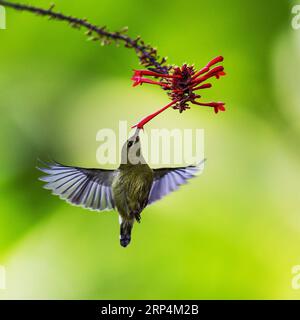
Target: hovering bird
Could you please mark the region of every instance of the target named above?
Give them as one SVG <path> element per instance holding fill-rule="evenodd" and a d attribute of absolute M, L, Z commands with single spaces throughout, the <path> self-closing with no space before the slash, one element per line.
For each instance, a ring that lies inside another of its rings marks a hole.
<path fill-rule="evenodd" d="M 186 167 L 171 168 L 151 169 L 143 157 L 141 150 L 141 146 L 139 134 L 140 129 L 137 129 L 134 135 L 127 140 L 122 149 L 121 156 L 121 164 L 117 170 L 94 169 L 83 168 L 63 165 L 56 162 L 48 163 L 41 163 L 44 165 L 37 168 L 48 175 L 38 178 L 47 183 L 43 188 L 52 190 L 52 193 L 72 204 L 97 211 L 110 210 L 116 209 L 119 213 L 120 231 L 120 244 L 124 247 L 128 246 L 131 240 L 131 232 L 135 221 L 140 222 L 141 218 L 141 213 L 145 207 L 160 199 L 171 192 L 177 190 L 179 186 L 186 183 L 188 179 L 193 178 L 201 168 L 203 161 L 195 166 L 191 165 Z"/>

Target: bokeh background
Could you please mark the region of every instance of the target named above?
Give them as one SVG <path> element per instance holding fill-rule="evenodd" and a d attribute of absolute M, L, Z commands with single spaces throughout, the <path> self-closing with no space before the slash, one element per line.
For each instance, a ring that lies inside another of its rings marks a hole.
<path fill-rule="evenodd" d="M 205 100 L 224 100 L 228 111 L 216 115 L 208 108 L 195 108 L 182 114 L 169 110 L 149 124 L 146 128 L 204 128 L 206 165 L 203 174 L 181 189 L 145 210 L 141 224 L 134 227 L 132 244 L 125 250 L 119 246 L 118 235 L 119 229 L 117 215 L 113 212 L 97 213 L 70 206 L 43 189 L 35 167 L 37 158 L 50 156 L 64 163 L 82 166 L 96 166 L 97 131 L 104 127 L 117 129 L 119 120 L 126 120 L 131 124 L 167 102 L 165 94 L 156 88 L 144 86 L 133 89 L 130 80 L 132 69 L 139 67 L 137 58 L 132 50 L 113 46 L 101 47 L 99 43 L 86 41 L 85 35 L 64 24 L 7 9 L 7 30 L 0 30 L 0 142 L 1 147 L 0 166 L 0 264 L 6 267 L 6 290 L 0 290 L 0 299 L 275 299 L 299 299 L 300 292 L 292 288 L 292 266 L 300 264 L 300 143 L 300 89 L 300 30 L 293 30 L 291 25 L 293 0 L 248 1 L 234 0 L 192 1 L 89 0 L 85 1 L 57 1 L 57 9 L 81 17 L 87 17 L 94 23 L 116 30 L 128 25 L 130 36 L 142 35 L 145 40 L 158 48 L 160 54 L 168 56 L 171 64 L 193 63 L 200 68 L 216 55 L 223 55 L 227 75 L 205 94 Z M 49 2 L 32 0 L 30 4 L 48 6 Z"/>

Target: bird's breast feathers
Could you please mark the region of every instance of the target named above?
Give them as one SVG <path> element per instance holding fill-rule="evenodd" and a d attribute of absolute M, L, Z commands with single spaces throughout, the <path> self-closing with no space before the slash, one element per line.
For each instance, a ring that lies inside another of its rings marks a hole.
<path fill-rule="evenodd" d="M 136 165 L 125 169 L 119 170 L 115 177 L 112 187 L 116 206 L 118 210 L 121 215 L 130 215 L 134 213 L 140 213 L 147 204 L 149 195 L 153 181 L 153 173 L 151 169 L 146 165 Z"/>

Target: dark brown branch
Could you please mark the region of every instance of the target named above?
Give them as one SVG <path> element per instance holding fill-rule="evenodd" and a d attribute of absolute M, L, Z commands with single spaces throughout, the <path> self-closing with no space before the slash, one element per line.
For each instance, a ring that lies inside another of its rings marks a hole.
<path fill-rule="evenodd" d="M 167 73 L 168 68 L 165 64 L 166 60 L 165 58 L 160 59 L 157 53 L 156 49 L 144 43 L 139 37 L 134 39 L 125 34 L 124 34 L 127 30 L 123 30 L 115 32 L 110 32 L 104 27 L 100 27 L 93 24 L 84 19 L 77 18 L 72 16 L 68 16 L 59 12 L 52 11 L 54 10 L 54 4 L 48 9 L 44 9 L 32 6 L 10 2 L 11 1 L 0 0 L 0 5 L 12 8 L 16 10 L 30 12 L 42 16 L 48 17 L 53 20 L 64 21 L 70 24 L 71 27 L 79 29 L 84 27 L 87 31 L 86 33 L 90 40 L 99 41 L 104 45 L 109 44 L 113 41 L 117 43 L 122 42 L 124 43 L 125 47 L 134 49 L 139 59 L 141 64 L 149 69 L 162 73 Z"/>

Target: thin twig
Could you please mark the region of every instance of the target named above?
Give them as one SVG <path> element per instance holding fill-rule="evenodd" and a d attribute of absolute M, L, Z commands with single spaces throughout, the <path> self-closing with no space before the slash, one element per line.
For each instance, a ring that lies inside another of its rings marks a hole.
<path fill-rule="evenodd" d="M 149 69 L 162 73 L 167 73 L 168 68 L 165 64 L 167 59 L 159 57 L 156 49 L 146 44 L 138 36 L 135 40 L 124 33 L 128 30 L 124 29 L 120 31 L 114 32 L 109 31 L 104 27 L 100 27 L 93 24 L 84 19 L 77 18 L 72 16 L 68 16 L 62 13 L 53 11 L 54 5 L 47 9 L 40 8 L 29 5 L 20 4 L 11 2 L 10 1 L 0 0 L 0 5 L 12 8 L 16 10 L 30 12 L 42 16 L 48 17 L 53 20 L 64 21 L 70 24 L 71 27 L 79 29 L 82 28 L 88 29 L 86 33 L 90 40 L 99 41 L 104 45 L 113 42 L 124 42 L 125 47 L 134 49 L 140 61 L 140 63 Z"/>

